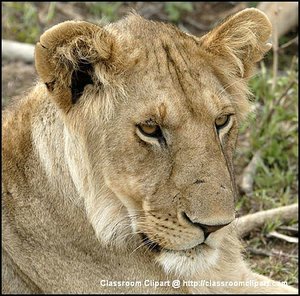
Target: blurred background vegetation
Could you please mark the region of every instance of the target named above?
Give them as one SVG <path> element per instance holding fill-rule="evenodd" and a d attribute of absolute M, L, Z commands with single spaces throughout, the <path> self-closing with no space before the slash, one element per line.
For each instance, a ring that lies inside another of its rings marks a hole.
<path fill-rule="evenodd" d="M 270 51 L 264 60 L 258 67 L 257 75 L 251 79 L 250 84 L 254 109 L 248 120 L 241 126 L 235 163 L 236 168 L 237 184 L 241 183 L 245 167 L 250 163 L 254 156 L 258 156 L 253 179 L 253 185 L 250 192 L 244 192 L 240 185 L 240 197 L 237 203 L 237 210 L 240 216 L 245 214 L 291 204 L 297 202 L 298 192 L 298 45 L 297 38 L 299 28 L 295 27 L 278 40 L 279 44 L 277 55 L 278 63 L 275 74 L 273 67 L 274 52 Z M 33 44 L 39 39 L 40 34 L 48 28 L 60 22 L 71 19 L 79 19 L 103 24 L 117 20 L 133 9 L 146 18 L 174 23 L 182 30 L 200 36 L 209 30 L 219 21 L 228 15 L 247 7 L 254 7 L 260 2 L 2 2 L 2 38 Z M 298 236 L 298 227 L 293 220 L 290 224 L 292 232 L 275 220 L 266 224 L 263 229 L 254 229 L 244 240 L 247 259 L 254 269 L 277 280 L 286 281 L 291 285 L 298 286 L 298 245 L 290 243 L 280 239 L 268 236 L 271 231 L 277 230 L 288 235 Z M 34 65 L 25 63 L 21 61 L 10 61 L 2 60 L 2 106 L 5 106 L 12 96 L 19 95 L 34 84 L 36 77 Z"/>

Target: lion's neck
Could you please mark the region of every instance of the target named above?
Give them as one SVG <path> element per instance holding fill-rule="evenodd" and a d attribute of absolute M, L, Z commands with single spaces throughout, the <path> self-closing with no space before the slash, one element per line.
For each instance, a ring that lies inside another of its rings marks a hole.
<path fill-rule="evenodd" d="M 22 101 L 18 109 L 14 109 L 10 115 L 5 119 L 4 140 L 11 141 L 11 147 L 8 152 L 12 160 L 17 160 L 15 165 L 19 167 L 20 173 L 25 179 L 17 182 L 24 184 L 23 192 L 17 193 L 23 195 L 22 202 L 30 204 L 34 216 L 38 216 L 41 211 L 38 207 L 32 207 L 36 204 L 45 208 L 50 217 L 43 222 L 53 225 L 59 223 L 63 225 L 71 225 L 75 227 L 74 231 L 79 233 L 75 243 L 86 245 L 89 239 L 93 244 L 97 242 L 97 248 L 101 247 L 96 238 L 97 237 L 105 243 L 111 243 L 113 238 L 126 237 L 122 230 L 128 223 L 122 214 L 126 215 L 126 212 L 114 194 L 106 187 L 100 173 L 97 177 L 90 169 L 88 154 L 83 143 L 70 132 L 63 122 L 58 109 L 50 100 L 46 93 L 42 96 L 38 85 L 29 98 Z M 71 234 L 69 239 L 74 239 L 73 233 L 65 234 L 59 239 L 68 240 L 67 236 Z M 28 111 L 24 119 L 24 109 Z M 26 170 L 27 166 L 35 170 Z M 12 149 L 19 145 L 19 149 Z M 82 224 L 86 229 L 82 231 Z M 120 244 L 125 242 L 121 239 Z M 31 214 L 26 212 L 25 216 Z M 16 150 L 21 150 L 19 154 Z"/>
<path fill-rule="evenodd" d="M 63 241 L 74 240 L 77 236 L 77 243 L 83 242 L 85 234 L 92 235 L 93 231 L 87 222 L 83 207 L 77 190 L 70 175 L 66 158 L 64 129 L 63 125 L 58 115 L 58 111 L 46 96 L 42 96 L 38 85 L 28 97 L 19 102 L 17 106 L 4 116 L 3 129 L 3 139 L 6 143 L 3 149 L 3 157 L 5 161 L 3 167 L 5 178 L 3 182 L 5 190 L 13 196 L 4 198 L 4 202 L 10 202 L 14 207 L 14 211 L 8 215 L 17 215 L 11 219 L 20 220 L 35 241 L 39 241 L 44 245 L 51 241 L 64 244 Z M 37 221 L 38 216 L 40 229 L 32 230 L 33 224 L 26 221 Z M 64 225 L 68 225 L 75 230 L 73 234 L 69 233 Z M 5 173 L 6 169 L 15 172 L 13 176 Z M 18 188 L 14 188 L 12 184 L 19 184 Z M 85 225 L 85 231 L 78 231 Z M 9 198 L 14 199 L 12 204 Z M 39 217 L 42 212 L 44 217 Z"/>

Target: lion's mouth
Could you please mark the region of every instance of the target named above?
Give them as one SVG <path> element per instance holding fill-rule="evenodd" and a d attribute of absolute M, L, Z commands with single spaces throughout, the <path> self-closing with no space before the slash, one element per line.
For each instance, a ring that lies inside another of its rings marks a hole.
<path fill-rule="evenodd" d="M 188 252 L 193 251 L 199 248 L 199 246 L 203 245 L 203 243 L 197 245 L 191 248 L 182 250 L 174 250 L 166 248 L 161 246 L 156 242 L 152 241 L 145 233 L 140 233 L 141 237 L 142 237 L 142 241 L 144 244 L 149 250 L 157 253 L 162 251 L 177 252 Z"/>
<path fill-rule="evenodd" d="M 148 238 L 148 237 L 145 233 L 141 233 L 142 241 L 147 248 L 151 251 L 155 252 L 159 252 L 163 249 L 158 243 L 154 242 Z"/>

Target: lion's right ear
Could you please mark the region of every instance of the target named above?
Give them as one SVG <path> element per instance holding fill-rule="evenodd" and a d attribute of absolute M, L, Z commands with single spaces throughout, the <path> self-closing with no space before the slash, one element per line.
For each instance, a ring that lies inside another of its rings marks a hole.
<path fill-rule="evenodd" d="M 271 45 L 267 42 L 271 34 L 272 28 L 271 24 L 266 15 L 258 9 L 252 8 L 247 8 L 229 17 L 211 31 L 201 38 L 201 42 L 202 48 L 212 55 L 214 59 L 219 57 L 228 62 L 226 65 L 219 64 L 218 66 L 226 70 L 225 75 L 235 77 L 248 79 L 252 73 L 253 68 L 256 62 L 260 61 L 266 52 L 270 51 Z"/>
<path fill-rule="evenodd" d="M 89 84 L 99 83 L 94 76 L 94 66 L 99 64 L 108 70 L 113 63 L 114 55 L 114 39 L 102 28 L 96 25 L 82 21 L 67 21 L 53 27 L 45 32 L 40 38 L 40 42 L 37 43 L 35 49 L 35 65 L 38 74 L 47 87 L 48 91 L 53 97 L 56 103 L 64 110 L 69 110 L 72 105 L 76 103 L 84 91 L 85 86 Z"/>

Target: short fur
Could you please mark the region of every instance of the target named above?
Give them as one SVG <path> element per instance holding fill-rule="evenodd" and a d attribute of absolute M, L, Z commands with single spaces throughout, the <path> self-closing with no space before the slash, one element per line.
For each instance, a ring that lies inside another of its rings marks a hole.
<path fill-rule="evenodd" d="M 251 271 L 242 259 L 240 243 L 235 232 L 235 186 L 232 160 L 237 137 L 238 126 L 249 110 L 247 82 L 253 71 L 254 66 L 271 47 L 267 42 L 271 32 L 271 25 L 265 15 L 256 9 L 246 9 L 228 18 L 202 38 L 189 35 L 168 24 L 146 20 L 135 14 L 103 28 L 86 22 L 68 21 L 55 26 L 44 33 L 37 44 L 35 53 L 36 67 L 40 80 L 24 99 L 4 113 L 2 157 L 3 163 L 3 266 L 2 291 L 6 293 L 188 293 L 192 292 L 207 293 L 296 293 L 296 289 L 281 285 L 266 287 L 181 287 L 177 289 L 167 286 L 156 288 L 146 286 L 136 287 L 103 287 L 100 280 L 201 280 L 274 282 Z M 165 144 L 141 134 L 136 125 L 150 121 L 161 126 L 164 134 Z M 203 229 L 194 223 L 210 225 L 230 224 L 212 233 L 205 239 Z M 232 114 L 229 124 L 218 132 L 215 127 L 216 118 L 225 114 Z"/>

